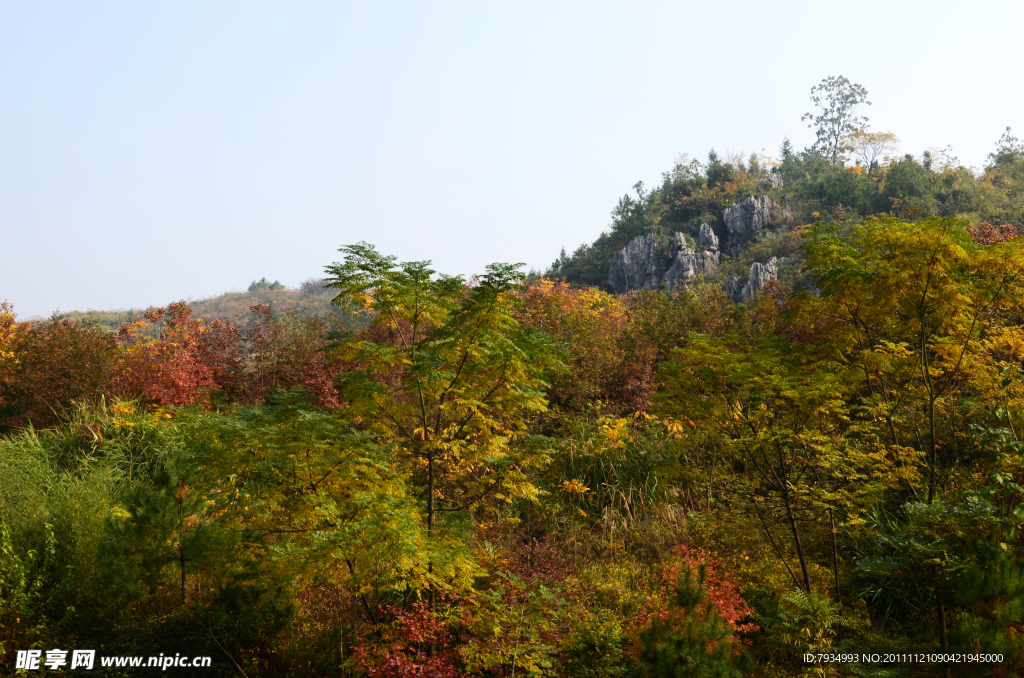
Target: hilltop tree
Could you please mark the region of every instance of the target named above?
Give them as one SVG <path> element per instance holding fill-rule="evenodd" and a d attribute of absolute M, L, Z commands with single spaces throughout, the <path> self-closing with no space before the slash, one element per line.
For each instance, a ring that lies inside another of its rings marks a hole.
<path fill-rule="evenodd" d="M 521 326 L 512 313 L 522 303 L 518 293 L 523 276 L 515 265 L 493 264 L 479 280 L 467 281 L 460 276 L 436 275 L 425 261 L 398 264 L 395 257 L 381 255 L 370 245 L 362 243 L 341 248 L 346 261 L 326 267 L 330 287 L 339 291 L 333 303 L 361 310 L 373 319 L 363 331 L 342 334 L 332 346 L 339 356 L 351 360 L 359 367 L 341 376 L 339 389 L 350 405 L 346 412 L 393 444 L 423 494 L 427 531 L 436 538 L 439 515 L 464 512 L 489 498 L 537 498 L 537 492 L 525 470 L 548 459 L 543 446 L 527 433 L 530 416 L 545 411 L 543 370 L 557 367 L 553 343 L 540 332 Z"/>
<path fill-rule="evenodd" d="M 851 82 L 843 76 L 829 76 L 811 89 L 811 100 L 817 110 L 803 114 L 801 120 L 810 120 L 809 128 L 815 129 L 817 139 L 814 148 L 822 153 L 832 166 L 841 162 L 844 152 L 850 150 L 849 139 L 853 134 L 866 131 L 868 118 L 855 116 L 855 112 L 858 104 L 872 104 L 866 100 L 867 90 L 861 85 Z"/>
<path fill-rule="evenodd" d="M 895 152 L 900 141 L 894 134 L 887 132 L 874 132 L 858 131 L 850 136 L 850 144 L 853 152 L 862 162 L 865 170 L 869 175 L 875 167 L 876 162 L 886 154 Z"/>

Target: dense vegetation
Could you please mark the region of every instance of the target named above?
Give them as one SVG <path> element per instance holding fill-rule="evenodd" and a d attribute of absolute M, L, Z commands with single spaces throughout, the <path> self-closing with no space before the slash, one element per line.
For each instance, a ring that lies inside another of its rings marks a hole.
<path fill-rule="evenodd" d="M 635 195 L 623 195 L 611 215 L 611 228 L 590 244 L 583 244 L 570 255 L 563 251 L 546 274 L 579 285 L 592 285 L 608 289 L 608 267 L 613 254 L 637 236 L 652 233 L 666 247 L 675 231 L 695 238 L 702 222 L 710 225 L 725 244 L 724 210 L 750 196 L 766 194 L 786 209 L 776 220 L 775 232 L 785 232 L 801 225 L 821 221 L 834 223 L 887 214 L 913 220 L 935 216 L 964 218 L 976 227 L 986 223 L 1024 225 L 1024 144 L 1007 128 L 980 174 L 964 166 L 946 149 L 925 150 L 919 157 L 911 154 L 892 156 L 899 140 L 893 134 L 869 132 L 862 121 L 840 144 L 818 144 L 799 152 L 785 139 L 776 159 L 763 154 L 723 159 L 712 148 L 705 163 L 682 155 L 669 172 L 664 172 L 662 184 L 651 191 L 640 182 L 634 187 Z M 780 248 L 779 256 L 793 255 L 792 249 Z M 773 175 L 782 179 L 781 186 L 768 180 Z"/>
<path fill-rule="evenodd" d="M 234 291 L 201 299 L 187 301 L 193 315 L 207 319 L 227 321 L 243 327 L 254 317 L 250 310 L 253 305 L 264 304 L 273 313 L 279 315 L 292 315 L 315 316 L 325 319 L 337 314 L 338 310 L 330 305 L 332 294 L 322 286 L 322 278 L 312 278 L 304 282 L 296 289 L 289 288 L 277 281 L 269 283 L 264 278 L 251 283 L 245 291 Z M 104 328 L 118 330 L 123 323 L 143 320 L 146 310 L 99 311 L 75 311 L 59 314 L 60 317 L 75 321 L 90 321 Z"/>
<path fill-rule="evenodd" d="M 999 205 L 971 212 L 971 219 L 1018 223 L 1015 188 L 1024 153 L 1006 138 L 983 178 L 907 159 L 868 167 L 822 166 L 824 151 L 783 158 L 782 170 L 870 188 L 864 200 L 880 200 L 898 172 L 917 172 L 932 192 L 874 206 L 897 213 L 868 218 L 786 179 L 795 227 L 771 238 L 800 255 L 803 290 L 777 280 L 747 304 L 736 304 L 710 281 L 682 290 L 612 295 L 595 286 L 524 277 L 517 266 L 495 264 L 473 280 L 436 274 L 426 262 L 400 263 L 363 243 L 342 248 L 343 261 L 325 268 L 336 314 L 278 313 L 258 302 L 239 322 L 195 314 L 184 302 L 150 310 L 113 331 L 85 318 L 18 322 L 9 303 L 0 311 L 0 673 L 12 674 L 17 649 L 95 648 L 108 655 L 210 655 L 211 669 L 170 669 L 182 675 L 430 677 L 487 676 L 1010 676 L 1024 671 L 1024 442 L 1024 243 L 1013 226 L 993 227 L 948 214 L 933 188 L 948 177 Z M 598 244 L 654 224 L 693 224 L 755 186 L 755 171 L 712 161 L 698 173 L 681 164 L 660 191 L 620 205 L 622 229 Z M 805 653 L 999 653 L 998 663 L 804 661 Z M 708 189 L 706 172 L 729 173 Z M 693 182 L 670 202 L 668 187 Z M 562 263 L 583 266 L 592 249 Z"/>

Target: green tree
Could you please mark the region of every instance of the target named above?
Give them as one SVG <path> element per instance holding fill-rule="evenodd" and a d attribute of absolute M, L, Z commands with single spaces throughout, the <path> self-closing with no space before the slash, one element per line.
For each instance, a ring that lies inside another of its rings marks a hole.
<path fill-rule="evenodd" d="M 357 368 L 341 376 L 340 390 L 351 406 L 345 411 L 391 444 L 422 493 L 427 531 L 435 538 L 440 514 L 462 514 L 489 499 L 539 498 L 527 472 L 531 467 L 548 463 L 547 440 L 529 434 L 529 420 L 546 409 L 544 370 L 559 368 L 554 344 L 541 332 L 522 326 L 515 318 L 523 276 L 515 265 L 491 264 L 481 278 L 468 281 L 458 276 L 435 275 L 428 262 L 397 263 L 394 257 L 380 255 L 372 246 L 364 243 L 342 248 L 346 262 L 326 267 L 330 287 L 339 291 L 333 303 L 361 310 L 373 319 L 363 332 L 342 334 L 332 346 L 338 356 L 353 361 Z"/>
<path fill-rule="evenodd" d="M 368 590 L 426 589 L 427 548 L 420 511 L 409 497 L 403 480 L 392 466 L 392 453 L 370 433 L 357 431 L 337 413 L 318 411 L 310 396 L 298 388 L 270 397 L 268 404 L 223 415 L 206 415 L 197 422 L 197 434 L 189 456 L 206 489 L 211 511 L 220 515 L 245 539 L 238 552 L 277 562 L 277 566 L 290 573 L 315 568 L 328 583 L 350 585 L 357 596 Z M 367 597 L 360 600 L 372 621 L 375 614 Z M 458 565 L 464 573 L 471 565 Z"/>
<path fill-rule="evenodd" d="M 854 513 L 889 482 L 902 477 L 884 448 L 857 427 L 846 402 L 845 374 L 834 362 L 802 359 L 776 338 L 768 336 L 752 346 L 734 334 L 723 339 L 691 334 L 685 347 L 675 351 L 663 368 L 663 389 L 659 393 L 657 410 L 674 418 L 670 426 L 694 445 L 718 448 L 737 464 L 750 470 L 751 480 L 737 484 L 734 491 L 745 498 L 764 530 L 767 539 L 799 589 L 812 590 L 805 526 L 823 513 L 835 524 L 834 510 Z M 799 564 L 799 578 L 771 529 L 776 522 L 785 525 Z M 838 565 L 833 539 L 833 566 Z M 875 482 L 863 471 L 873 469 Z"/>
<path fill-rule="evenodd" d="M 811 100 L 815 107 L 815 111 L 804 114 L 800 120 L 810 120 L 809 128 L 815 129 L 817 139 L 815 146 L 832 165 L 840 164 L 846 151 L 850 150 L 849 138 L 856 133 L 866 130 L 868 118 L 861 116 L 855 116 L 855 111 L 860 104 L 872 104 L 866 100 L 868 91 L 861 85 L 850 82 L 845 76 L 828 76 L 811 89 Z"/>
<path fill-rule="evenodd" d="M 696 570 L 686 568 L 677 585 L 672 607 L 664 619 L 656 618 L 641 635 L 641 654 L 632 674 L 640 678 L 736 678 L 746 674 L 747 662 L 741 648 L 737 646 L 729 625 L 708 602 L 703 568 Z"/>

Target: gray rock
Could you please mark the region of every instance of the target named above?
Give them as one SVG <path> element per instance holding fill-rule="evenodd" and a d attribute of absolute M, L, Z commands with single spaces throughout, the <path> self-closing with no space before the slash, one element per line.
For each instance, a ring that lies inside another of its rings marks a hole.
<path fill-rule="evenodd" d="M 727 231 L 730 248 L 734 248 L 753 238 L 761 232 L 770 220 L 774 204 L 765 194 L 757 197 L 751 196 L 745 200 L 726 209 L 723 216 Z"/>
<path fill-rule="evenodd" d="M 751 267 L 746 284 L 740 289 L 739 280 L 736 276 L 731 274 L 726 287 L 726 293 L 738 303 L 746 303 L 752 299 L 765 288 L 770 281 L 778 279 L 779 267 L 789 263 L 789 259 L 785 257 L 781 258 L 773 257 L 763 264 L 756 261 Z"/>
<path fill-rule="evenodd" d="M 704 230 L 706 227 L 712 238 L 716 238 L 705 223 L 702 227 L 698 242 L 698 251 L 691 249 L 682 233 L 675 233 L 671 251 L 671 265 L 665 273 L 663 281 L 666 287 L 671 290 L 685 286 L 687 282 L 700 275 L 711 275 L 716 271 L 720 261 L 720 252 L 702 249 L 700 237 L 706 235 Z M 713 242 L 717 251 L 717 238 Z M 706 236 L 702 242 L 708 243 Z"/>
<path fill-rule="evenodd" d="M 763 174 L 760 179 L 758 185 L 758 190 L 769 190 L 775 188 L 781 188 L 783 185 L 783 179 L 782 175 L 774 172 L 768 172 L 770 173 Z"/>
<path fill-rule="evenodd" d="M 725 286 L 725 291 L 728 297 L 732 298 L 734 301 L 738 301 L 742 289 L 740 284 L 739 279 L 734 273 L 730 273 Z"/>
<path fill-rule="evenodd" d="M 621 250 L 613 255 L 609 271 L 609 283 L 615 293 L 620 294 L 633 290 L 648 289 L 659 289 L 661 281 L 658 272 L 658 263 L 655 254 L 655 243 L 653 235 L 648 234 L 636 237 Z"/>
<path fill-rule="evenodd" d="M 702 224 L 699 231 L 696 241 L 698 250 L 704 251 L 719 252 L 719 242 L 717 237 L 711 228 L 708 224 Z"/>

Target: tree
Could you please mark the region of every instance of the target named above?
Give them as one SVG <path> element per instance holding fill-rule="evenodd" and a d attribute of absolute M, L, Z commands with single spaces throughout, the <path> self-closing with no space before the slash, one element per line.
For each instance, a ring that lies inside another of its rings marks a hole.
<path fill-rule="evenodd" d="M 524 325 L 543 331 L 565 347 L 564 358 L 569 367 L 569 371 L 557 370 L 547 377 L 551 385 L 548 394 L 552 403 L 563 408 L 581 411 L 592 401 L 611 398 L 617 385 L 621 383 L 621 371 L 624 356 L 619 345 L 626 325 L 626 305 L 621 299 L 595 288 L 577 289 L 563 283 L 553 283 L 549 280 L 542 280 L 528 286 L 523 295 L 523 304 L 516 315 Z"/>
<path fill-rule="evenodd" d="M 56 315 L 48 320 L 14 324 L 13 314 L 0 305 L 0 427 L 30 424 L 36 427 L 43 427 L 54 423 L 73 401 L 96 399 L 106 391 L 114 374 L 117 360 L 117 348 L 113 337 L 95 323 L 70 320 Z"/>
<path fill-rule="evenodd" d="M 846 239 L 825 224 L 814 228 L 808 243 L 808 268 L 817 276 L 827 308 L 810 312 L 835 314 L 842 322 L 834 331 L 834 339 L 862 375 L 864 398 L 886 422 L 893 446 L 916 443 L 925 457 L 928 504 L 936 497 L 939 450 L 953 443 L 952 410 L 944 406 L 970 385 L 985 390 L 1000 382 L 992 376 L 1000 356 L 990 342 L 1019 340 L 1014 318 L 1019 317 L 1021 295 L 1024 290 L 1024 243 L 1014 240 L 987 246 L 975 245 L 961 220 L 929 218 L 915 223 L 889 218 L 864 220 Z M 919 402 L 924 431 L 917 429 L 913 409 Z M 901 421 L 907 428 L 900 434 Z"/>
<path fill-rule="evenodd" d="M 1024 161 L 1024 143 L 1014 136 L 1012 134 L 1011 128 L 1008 126 L 1000 138 L 997 143 L 997 150 L 989 155 L 989 159 L 993 165 L 1012 165 Z"/>
<path fill-rule="evenodd" d="M 722 161 L 713 148 L 709 152 L 706 173 L 708 186 L 723 185 L 733 180 L 734 168 L 730 163 Z"/>
<path fill-rule="evenodd" d="M 870 175 L 879 158 L 896 151 L 899 140 L 894 134 L 887 132 L 876 132 L 856 131 L 850 137 L 850 144 L 854 155 L 861 159 L 866 172 Z"/>
<path fill-rule="evenodd" d="M 784 163 L 789 161 L 795 157 L 796 153 L 788 136 L 784 138 L 780 148 L 780 161 Z"/>
<path fill-rule="evenodd" d="M 333 381 L 341 366 L 329 360 L 321 349 L 326 342 L 324 338 L 328 329 L 327 323 L 320 318 L 289 313 L 276 317 L 269 305 L 261 302 L 249 307 L 254 316 L 241 336 L 237 347 L 241 376 L 237 385 L 238 395 L 243 402 L 255 404 L 262 401 L 268 393 L 299 386 L 316 395 L 318 405 L 325 409 L 339 407 Z M 204 348 L 211 345 L 214 341 L 203 341 Z M 204 339 L 214 337 L 212 332 L 204 335 Z M 211 323 L 210 330 L 215 329 L 215 324 Z"/>
<path fill-rule="evenodd" d="M 117 393 L 132 397 L 141 396 L 154 404 L 178 406 L 193 404 L 203 399 L 205 390 L 218 388 L 213 378 L 217 370 L 208 360 L 202 344 L 202 336 L 210 332 L 210 328 L 191 317 L 192 311 L 184 302 L 176 302 L 167 307 L 147 310 L 142 320 L 123 326 L 117 337 L 124 347 L 119 372 L 114 382 L 114 388 Z"/>
<path fill-rule="evenodd" d="M 773 336 L 751 346 L 736 335 L 720 339 L 691 334 L 685 347 L 675 350 L 663 369 L 663 388 L 658 397 L 659 411 L 673 418 L 668 426 L 692 444 L 719 448 L 736 466 L 750 469 L 751 480 L 735 484 L 735 492 L 745 499 L 760 523 L 768 540 L 796 586 L 806 591 L 812 590 L 806 526 L 821 517 L 832 518 L 836 509 L 852 513 L 862 496 L 877 495 L 876 484 L 868 481 L 863 469 L 873 469 L 883 486 L 902 476 L 884 450 L 870 440 L 862 441 L 851 435 L 850 409 L 845 401 L 844 372 L 827 360 L 803 361 Z M 773 532 L 774 524 L 784 524 L 799 565 L 799 577 Z M 846 483 L 827 481 L 846 478 Z"/>
<path fill-rule="evenodd" d="M 421 514 L 392 463 L 393 457 L 373 434 L 357 431 L 334 411 L 318 411 L 311 394 L 297 388 L 269 396 L 266 405 L 241 409 L 229 414 L 206 414 L 199 417 L 190 453 L 196 483 L 203 487 L 212 514 L 220 515 L 250 542 L 240 552 L 261 554 L 261 559 L 275 561 L 284 572 L 315 570 L 321 580 L 347 585 L 360 602 L 370 621 L 376 623 L 374 602 L 366 596 L 370 591 L 423 590 L 429 585 L 426 571 L 429 558 Z M 460 561 L 453 569 L 470 572 L 472 566 Z M 448 563 L 461 556 L 454 551 Z"/>
<path fill-rule="evenodd" d="M 824 307 L 817 310 L 843 319 L 833 332 L 835 346 L 861 374 L 863 402 L 876 420 L 886 424 L 893 448 L 916 447 L 924 462 L 926 483 L 923 493 L 910 484 L 913 497 L 929 507 L 940 498 L 940 461 L 953 464 L 967 423 L 980 412 L 971 402 L 978 393 L 989 402 L 1005 402 L 1014 380 L 1004 378 L 1008 357 L 1015 365 L 1022 341 L 1019 321 L 1024 280 L 1024 249 L 1018 239 L 986 246 L 974 243 L 962 220 L 932 218 L 913 223 L 890 218 L 866 220 L 845 237 L 823 224 L 814 228 L 808 244 L 808 267 L 818 278 Z M 947 618 L 939 563 L 930 565 L 942 649 L 947 647 Z"/>
<path fill-rule="evenodd" d="M 353 361 L 357 368 L 339 378 L 341 396 L 351 404 L 345 412 L 392 444 L 421 491 L 428 533 L 436 539 L 439 515 L 463 513 L 490 498 L 535 500 L 539 494 L 524 471 L 549 459 L 545 441 L 527 433 L 529 418 L 546 410 L 544 371 L 558 368 L 554 345 L 541 332 L 522 326 L 515 318 L 523 276 L 516 265 L 492 264 L 483 277 L 469 282 L 459 276 L 437 276 L 426 261 L 398 264 L 395 257 L 381 255 L 370 245 L 362 243 L 341 248 L 346 260 L 326 267 L 330 287 L 339 291 L 333 303 L 357 309 L 373 319 L 363 331 L 342 333 L 332 347 L 338 357 Z"/>
<path fill-rule="evenodd" d="M 642 633 L 640 639 L 642 648 L 633 675 L 646 678 L 736 678 L 746 674 L 744 669 L 748 668 L 741 648 L 737 646 L 732 627 L 709 600 L 706 566 L 699 565 L 695 568 L 685 567 L 676 584 L 673 603 L 667 614 L 654 618 L 649 628 Z"/>
<path fill-rule="evenodd" d="M 871 105 L 866 99 L 868 91 L 862 86 L 851 82 L 843 76 L 829 76 L 811 89 L 811 100 L 817 110 L 803 115 L 801 120 L 810 120 L 809 128 L 815 129 L 817 138 L 814 147 L 822 153 L 831 165 L 836 165 L 842 161 L 844 152 L 850 149 L 848 141 L 851 135 L 866 130 L 868 118 L 854 116 L 857 106 L 863 103 Z"/>

